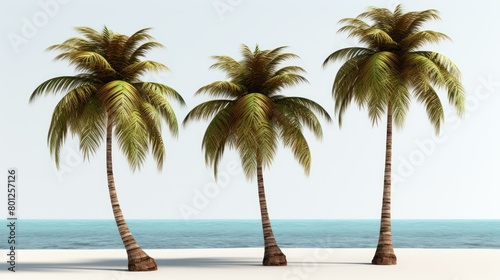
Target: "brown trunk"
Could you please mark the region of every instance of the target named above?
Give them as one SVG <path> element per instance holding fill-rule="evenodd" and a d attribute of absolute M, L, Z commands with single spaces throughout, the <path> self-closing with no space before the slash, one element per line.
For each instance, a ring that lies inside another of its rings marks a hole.
<path fill-rule="evenodd" d="M 270 219 L 268 214 L 265 193 L 263 177 L 262 166 L 259 161 L 257 168 L 257 173 L 258 189 L 260 208 L 265 250 L 264 254 L 263 263 L 264 266 L 286 266 L 287 264 L 286 256 L 283 254 L 276 241 L 272 229 Z"/>
<path fill-rule="evenodd" d="M 384 265 L 394 265 L 397 263 L 397 259 L 393 249 L 392 241 L 391 222 L 391 173 L 392 151 L 392 107 L 390 103 L 388 106 L 387 126 L 386 151 L 384 181 L 384 186 L 382 208 L 380 230 L 378 244 L 376 252 L 371 264 Z"/>
<path fill-rule="evenodd" d="M 119 203 L 114 181 L 112 161 L 112 122 L 108 119 L 106 139 L 106 152 L 107 170 L 108 186 L 114 217 L 123 243 L 126 249 L 128 260 L 128 271 L 148 271 L 157 270 L 157 266 L 155 260 L 147 255 L 140 247 L 135 240 L 130 231 L 123 216 Z"/>

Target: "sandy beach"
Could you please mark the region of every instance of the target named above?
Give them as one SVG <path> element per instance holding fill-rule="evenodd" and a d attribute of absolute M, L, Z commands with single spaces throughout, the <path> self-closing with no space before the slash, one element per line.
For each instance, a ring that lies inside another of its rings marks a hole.
<path fill-rule="evenodd" d="M 156 259 L 160 269 L 155 272 L 126 272 L 126 255 L 124 250 L 21 250 L 17 251 L 18 259 L 15 273 L 8 272 L 4 261 L 2 266 L 1 279 L 15 280 L 54 279 L 130 280 L 151 279 L 273 279 L 292 280 L 337 279 L 341 280 L 356 279 L 415 280 L 500 280 L 500 250 L 490 249 L 396 249 L 399 264 L 395 266 L 376 266 L 369 264 L 375 249 L 322 249 L 318 248 L 302 249 L 284 249 L 289 263 L 287 267 L 264 267 L 260 265 L 263 249 L 251 248 L 242 249 L 174 249 L 146 250 Z M 1 251 L 2 256 L 6 256 L 6 251 Z"/>

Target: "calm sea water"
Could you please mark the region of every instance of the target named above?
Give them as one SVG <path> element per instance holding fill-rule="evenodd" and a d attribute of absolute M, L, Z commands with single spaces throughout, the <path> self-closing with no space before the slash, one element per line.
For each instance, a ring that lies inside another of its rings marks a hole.
<path fill-rule="evenodd" d="M 130 220 L 128 224 L 136 239 L 143 248 L 152 249 L 181 248 L 224 248 L 263 247 L 261 226 L 258 220 Z M 500 248 L 500 220 L 393 220 L 393 243 L 396 248 Z M 17 220 L 17 241 L 19 249 L 115 249 L 123 247 L 114 220 Z M 284 248 L 305 248 L 318 247 L 341 248 L 375 248 L 378 240 L 379 220 L 275 220 L 271 222 L 279 245 Z M 2 226 L 2 236 L 7 237 L 6 227 Z M 1 242 L 2 249 L 7 246 L 6 242 Z"/>

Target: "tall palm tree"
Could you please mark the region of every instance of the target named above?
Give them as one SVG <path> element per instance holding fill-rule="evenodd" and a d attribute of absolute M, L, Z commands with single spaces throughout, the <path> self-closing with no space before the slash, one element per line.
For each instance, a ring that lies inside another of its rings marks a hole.
<path fill-rule="evenodd" d="M 412 97 L 422 103 L 425 107 L 430 121 L 438 134 L 444 118 L 443 106 L 436 90 L 442 88 L 447 90 L 449 103 L 454 106 L 459 114 L 463 114 L 465 105 L 465 93 L 460 80 L 460 72 L 450 59 L 436 52 L 419 50 L 424 44 L 438 42 L 449 37 L 442 33 L 429 30 L 422 30 L 422 25 L 430 20 L 438 20 L 439 16 L 436 10 L 429 10 L 404 13 L 400 4 L 393 12 L 387 9 L 372 7 L 355 18 L 347 18 L 340 21 L 343 25 L 338 32 L 347 32 L 350 37 L 356 38 L 365 46 L 343 48 L 329 55 L 322 66 L 337 60 L 345 61 L 338 71 L 334 80 L 332 92 L 335 102 L 335 111 L 341 125 L 343 114 L 350 103 L 355 101 L 360 107 L 367 108 L 369 117 L 373 125 L 377 124 L 385 114 L 387 121 L 387 131 L 383 198 L 379 239 L 377 249 L 372 264 L 397 264 L 392 244 L 391 221 L 391 172 L 392 150 L 392 126 L 394 121 L 396 127 L 402 128 Z M 371 20 L 371 24 L 363 20 Z"/>
<path fill-rule="evenodd" d="M 299 97 L 287 97 L 279 94 L 282 90 L 307 81 L 301 74 L 304 70 L 297 66 L 287 66 L 280 68 L 280 64 L 286 60 L 299 57 L 294 54 L 282 52 L 287 47 L 281 47 L 271 50 L 260 50 L 257 45 L 253 52 L 244 44 L 242 50 L 243 59 L 239 62 L 228 56 L 213 56 L 217 62 L 210 67 L 225 71 L 230 81 L 217 81 L 200 88 L 197 93 L 207 93 L 216 99 L 202 103 L 191 110 L 184 120 L 184 124 L 191 120 L 211 119 L 203 138 L 202 144 L 207 164 L 213 166 L 215 176 L 217 176 L 217 167 L 226 147 L 235 148 L 239 153 L 242 165 L 247 179 L 257 177 L 259 201 L 265 249 L 263 265 L 270 266 L 287 265 L 286 257 L 278 246 L 273 233 L 267 207 L 264 187 L 263 168 L 270 166 L 276 152 L 278 140 L 282 140 L 284 146 L 290 148 L 296 158 L 308 174 L 310 169 L 311 159 L 309 146 L 302 132 L 302 126 L 309 128 L 318 139 L 322 137 L 321 125 L 315 114 L 316 113 L 330 120 L 328 113 L 318 104 L 308 99 Z"/>
<path fill-rule="evenodd" d="M 184 105 L 182 97 L 173 89 L 164 84 L 142 81 L 140 76 L 149 71 L 163 71 L 168 69 L 164 64 L 142 59 L 149 50 L 164 47 L 148 34 L 149 29 L 143 29 L 130 36 L 115 33 L 105 27 L 102 32 L 86 27 L 75 28 L 83 37 L 70 38 L 61 44 L 53 45 L 47 49 L 61 52 L 55 60 L 66 60 L 81 73 L 76 75 L 55 77 L 44 82 L 36 88 L 30 98 L 30 103 L 41 95 L 51 93 L 63 93 L 64 95 L 54 110 L 48 134 L 48 145 L 58 167 L 61 148 L 69 132 L 79 137 L 79 147 L 86 160 L 96 152 L 105 139 L 106 146 L 107 176 L 109 193 L 115 220 L 128 256 L 128 267 L 130 271 L 141 271 L 156 270 L 157 266 L 154 259 L 148 256 L 140 247 L 132 235 L 122 214 L 118 200 L 113 176 L 112 153 L 113 131 L 119 146 L 125 155 L 133 172 L 141 167 L 150 147 L 159 171 L 162 167 L 165 155 L 161 131 L 161 121 L 165 120 L 172 134 L 177 136 L 178 128 L 176 116 L 168 100 L 170 97 Z"/>

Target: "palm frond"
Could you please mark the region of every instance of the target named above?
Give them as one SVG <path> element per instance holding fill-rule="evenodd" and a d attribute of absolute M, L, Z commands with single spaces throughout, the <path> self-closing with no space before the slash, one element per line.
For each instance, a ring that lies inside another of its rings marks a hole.
<path fill-rule="evenodd" d="M 400 80 L 395 80 L 393 86 L 393 92 L 390 98 L 390 102 L 392 110 L 392 115 L 394 122 L 395 126 L 400 129 L 402 128 L 410 107 L 411 100 L 410 98 L 411 96 L 407 86 L 404 84 L 402 84 Z"/>
<path fill-rule="evenodd" d="M 129 114 L 122 116 L 115 124 L 115 134 L 118 144 L 128 161 L 132 171 L 139 169 L 144 163 L 148 149 L 148 137 L 147 126 L 139 111 L 135 110 Z"/>
<path fill-rule="evenodd" d="M 247 89 L 243 86 L 239 84 L 233 82 L 227 81 L 217 81 L 210 84 L 204 86 L 197 90 L 196 94 L 207 93 L 213 97 L 235 98 L 240 96 L 246 93 Z"/>
<path fill-rule="evenodd" d="M 265 81 L 262 86 L 264 92 L 270 96 L 275 94 L 281 90 L 293 87 L 301 83 L 308 83 L 308 80 L 302 76 L 297 74 L 290 73 L 284 74 L 276 75 Z"/>
<path fill-rule="evenodd" d="M 35 89 L 30 97 L 29 102 L 34 102 L 40 95 L 52 93 L 54 94 L 63 93 L 71 91 L 76 88 L 84 85 L 88 85 L 95 90 L 94 84 L 99 83 L 98 77 L 90 74 L 81 74 L 74 76 L 63 76 L 52 78 L 46 81 L 41 84 Z"/>
<path fill-rule="evenodd" d="M 71 128 L 79 137 L 80 149 L 85 159 L 89 159 L 91 155 L 94 155 L 104 140 L 106 131 L 106 115 L 105 110 L 100 101 L 93 95 L 92 98 L 85 104 L 83 109 L 75 118 L 76 125 Z"/>
<path fill-rule="evenodd" d="M 122 70 L 122 74 L 126 80 L 134 80 L 138 78 L 140 76 L 147 72 L 152 72 L 159 73 L 163 71 L 169 71 L 170 69 L 165 65 L 161 63 L 153 61 L 145 60 L 147 61 L 142 61 L 136 62 L 127 66 Z"/>
<path fill-rule="evenodd" d="M 76 88 L 67 93 L 58 103 L 55 108 L 52 117 L 48 133 L 47 141 L 51 155 L 53 156 L 57 167 L 59 168 L 60 150 L 67 136 L 68 131 L 72 131 L 74 133 L 78 133 L 78 121 L 79 113 L 83 111 L 87 103 L 92 99 L 93 89 L 91 85 L 86 85 Z"/>
<path fill-rule="evenodd" d="M 438 43 L 444 40 L 451 40 L 451 38 L 445 34 L 440 32 L 436 32 L 431 30 L 426 30 L 413 33 L 404 39 L 400 43 L 405 50 L 411 51 L 419 48 L 423 46 L 428 43 Z"/>
<path fill-rule="evenodd" d="M 419 84 L 414 85 L 414 93 L 418 101 L 422 103 L 425 107 L 429 120 L 435 129 L 436 133 L 439 133 L 442 121 L 444 120 L 444 112 L 442 104 L 437 93 L 429 84 L 424 82 Z"/>
<path fill-rule="evenodd" d="M 183 125 L 187 125 L 188 121 L 207 119 L 212 118 L 222 110 L 226 108 L 229 105 L 235 101 L 229 100 L 210 100 L 194 107 L 187 115 L 183 121 Z"/>
<path fill-rule="evenodd" d="M 105 107 L 108 114 L 117 119 L 127 119 L 129 115 L 137 111 L 140 107 L 141 101 L 141 95 L 139 91 L 132 85 L 124 81 L 116 80 L 108 83 L 104 85 L 98 89 L 97 96 Z"/>
<path fill-rule="evenodd" d="M 176 115 L 171 105 L 168 101 L 165 95 L 160 91 L 152 89 L 148 87 L 142 87 L 137 89 L 144 94 L 143 95 L 148 102 L 158 111 L 159 115 L 167 124 L 171 134 L 174 136 L 178 136 L 178 123 Z"/>
<path fill-rule="evenodd" d="M 299 74 L 306 73 L 305 69 L 301 68 L 303 67 L 295 66 L 287 66 L 277 70 L 274 74 L 274 76 L 276 76 L 284 74 Z"/>
<path fill-rule="evenodd" d="M 81 71 L 93 73 L 98 73 L 102 75 L 111 75 L 117 72 L 115 70 L 111 65 L 102 55 L 96 52 L 88 51 L 70 51 L 56 56 L 55 60 L 68 60 L 72 66 L 76 69 Z"/>
<path fill-rule="evenodd" d="M 295 104 L 289 106 L 293 106 L 297 104 L 304 106 L 307 110 L 310 110 L 315 113 L 326 119 L 329 123 L 330 122 L 332 121 L 330 116 L 329 114 L 322 106 L 315 102 L 309 99 L 300 97 L 281 97 L 277 96 L 279 97 L 273 98 L 274 103 L 280 103 L 282 102 L 287 103 L 291 103 Z"/>
<path fill-rule="evenodd" d="M 228 106 L 217 113 L 213 118 L 209 124 L 205 132 L 202 143 L 202 147 L 205 152 L 205 160 L 207 165 L 213 166 L 214 171 L 214 175 L 217 179 L 218 169 L 218 165 L 224 152 L 226 144 L 234 148 L 234 144 L 230 140 L 232 135 L 233 120 L 231 112 L 232 110 L 231 106 Z"/>
<path fill-rule="evenodd" d="M 76 27 L 75 30 L 86 38 L 85 41 L 89 42 L 90 44 L 97 45 L 102 45 L 106 43 L 106 38 L 103 37 L 101 33 L 89 27 L 86 27 L 82 26 L 80 27 Z M 104 29 L 107 32 L 109 32 L 107 28 L 105 26 Z"/>
<path fill-rule="evenodd" d="M 186 104 L 184 100 L 180 94 L 177 91 L 170 87 L 164 84 L 152 82 L 141 82 L 137 83 L 133 83 L 134 87 L 141 89 L 148 93 L 151 92 L 156 92 L 162 95 L 166 98 L 171 98 L 178 102 L 181 106 L 185 106 Z"/>
<path fill-rule="evenodd" d="M 243 44 L 241 46 L 241 52 L 244 58 L 244 60 L 248 61 L 252 61 L 257 53 L 259 52 L 259 48 L 257 44 L 255 50 L 255 51 L 250 50 L 250 49 L 247 45 Z"/>
<path fill-rule="evenodd" d="M 269 54 L 270 61 L 268 63 L 267 67 L 269 72 L 275 72 L 277 67 L 282 63 L 285 61 L 292 59 L 296 59 L 301 58 L 297 55 L 292 53 L 279 53 L 277 50 L 281 49 L 279 47 L 278 49 L 272 50 Z M 284 48 L 286 47 L 281 47 Z"/>
<path fill-rule="evenodd" d="M 374 54 L 374 51 L 370 49 L 366 48 L 358 47 L 350 47 L 348 48 L 344 48 L 336 51 L 331 54 L 327 57 L 323 63 L 323 68 L 324 66 L 325 68 L 328 63 L 332 63 L 338 60 L 347 60 L 347 61 L 353 58 L 361 56 L 366 56 Z"/>
<path fill-rule="evenodd" d="M 407 36 L 418 31 L 423 25 L 425 23 L 431 20 L 440 20 L 439 12 L 434 9 L 430 9 L 425 11 L 415 12 L 411 12 L 401 16 L 399 24 L 404 28 L 405 34 Z"/>
<path fill-rule="evenodd" d="M 165 157 L 165 150 L 164 143 L 162 138 L 161 129 L 161 116 L 158 110 L 151 103 L 143 102 L 142 105 L 141 115 L 145 125 L 147 133 L 149 137 L 149 143 L 151 147 L 152 155 L 156 161 L 158 170 L 162 169 Z"/>
<path fill-rule="evenodd" d="M 155 38 L 148 33 L 151 29 L 152 28 L 145 28 L 138 31 L 129 37 L 128 37 L 126 41 L 123 45 L 123 54 L 127 60 L 131 55 L 135 51 L 140 44 L 145 41 L 155 41 Z"/>
<path fill-rule="evenodd" d="M 224 71 L 230 79 L 236 79 L 245 72 L 245 69 L 241 63 L 228 56 L 212 56 L 213 60 L 214 59 L 218 61 L 211 66 L 210 65 L 210 69 L 216 69 Z"/>
<path fill-rule="evenodd" d="M 273 107 L 272 100 L 268 97 L 259 93 L 250 93 L 238 99 L 234 104 L 232 114 L 236 121 L 235 126 L 235 132 L 237 136 L 237 142 L 236 147 L 240 153 L 245 173 L 249 179 L 256 174 L 256 167 L 254 163 L 255 158 L 250 157 L 260 156 L 256 160 L 263 164 L 263 166 L 269 167 L 276 152 L 277 146 L 275 133 L 270 122 L 273 111 Z"/>
<path fill-rule="evenodd" d="M 139 62 L 141 58 L 145 57 L 145 56 L 149 50 L 150 51 L 154 49 L 163 49 L 166 47 L 165 46 L 158 42 L 146 42 L 137 48 L 131 53 L 129 58 L 128 59 L 128 64 L 133 64 Z"/>

